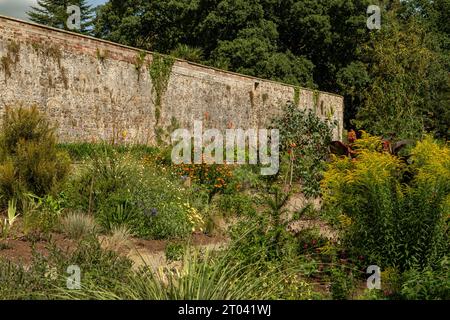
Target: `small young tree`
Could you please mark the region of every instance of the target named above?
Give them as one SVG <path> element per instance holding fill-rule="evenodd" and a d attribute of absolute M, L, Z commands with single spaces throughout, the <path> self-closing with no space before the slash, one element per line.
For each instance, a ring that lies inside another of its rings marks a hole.
<path fill-rule="evenodd" d="M 303 110 L 293 103 L 288 103 L 284 108 L 282 114 L 273 120 L 272 125 L 273 129 L 279 129 L 280 137 L 280 147 L 281 165 L 279 176 L 283 178 L 285 185 L 291 186 L 296 183 L 301 183 L 302 187 L 302 192 L 307 196 L 315 197 L 319 195 L 320 191 L 320 181 L 322 176 L 322 172 L 325 168 L 325 161 L 328 155 L 328 149 L 332 139 L 332 129 L 335 124 L 327 120 L 321 120 L 313 110 Z"/>

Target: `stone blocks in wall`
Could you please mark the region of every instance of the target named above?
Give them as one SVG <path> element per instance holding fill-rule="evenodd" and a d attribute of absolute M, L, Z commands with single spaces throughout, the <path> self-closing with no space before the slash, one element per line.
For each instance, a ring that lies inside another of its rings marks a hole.
<path fill-rule="evenodd" d="M 299 107 L 313 109 L 321 117 L 337 122 L 333 135 L 335 140 L 341 140 L 343 128 L 343 98 L 337 95 L 304 89 L 298 91 L 292 86 L 215 69 L 180 60 L 174 61 L 166 87 L 162 90 L 159 105 L 156 96 L 156 87 L 148 69 L 156 55 L 148 52 L 144 56 L 136 49 L 97 39 L 0 16 L 0 58 L 9 57 L 2 60 L 8 62 L 7 70 L 0 66 L 0 116 L 7 105 L 38 105 L 41 110 L 47 113 L 53 122 L 58 125 L 59 136 L 62 141 L 109 141 L 154 144 L 158 137 L 167 137 L 175 119 L 178 126 L 191 128 L 195 120 L 203 120 L 205 127 L 221 129 L 265 127 L 287 101 L 298 101 Z"/>

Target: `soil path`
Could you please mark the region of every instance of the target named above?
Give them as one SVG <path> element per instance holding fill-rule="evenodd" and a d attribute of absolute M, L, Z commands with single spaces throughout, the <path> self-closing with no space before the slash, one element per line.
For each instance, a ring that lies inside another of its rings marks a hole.
<path fill-rule="evenodd" d="M 33 241 L 25 237 L 20 237 L 12 239 L 0 240 L 0 259 L 5 259 L 17 264 L 30 265 L 33 259 L 33 254 L 47 256 L 52 245 L 65 252 L 69 252 L 75 249 L 77 245 L 76 241 L 67 238 L 61 234 L 55 233 L 50 235 L 49 239 L 36 239 Z M 152 240 L 136 239 L 132 238 L 126 246 L 126 247 L 115 250 L 120 254 L 127 256 L 134 262 L 134 267 L 142 266 L 146 263 L 153 267 L 167 265 L 164 251 L 167 245 L 171 241 L 165 240 Z M 227 241 L 226 237 L 218 236 L 211 237 L 204 234 L 193 234 L 187 242 L 196 247 L 214 249 L 226 245 Z M 99 239 L 103 247 L 107 247 L 106 237 L 100 235 Z"/>

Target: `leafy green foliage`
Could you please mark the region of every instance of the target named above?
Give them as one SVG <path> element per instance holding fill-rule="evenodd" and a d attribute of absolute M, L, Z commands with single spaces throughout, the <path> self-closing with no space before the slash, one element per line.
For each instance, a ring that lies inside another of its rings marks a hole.
<path fill-rule="evenodd" d="M 80 242 L 73 252 L 65 252 L 53 245 L 48 246 L 49 254 L 45 256 L 35 251 L 30 265 L 26 266 L 19 265 L 0 259 L 0 297 L 2 299 L 56 299 L 61 298 L 58 288 L 66 288 L 67 284 L 67 268 L 71 265 L 78 265 L 82 271 L 82 281 L 93 282 L 98 284 L 105 289 L 112 289 L 115 284 L 112 280 L 123 281 L 131 269 L 131 261 L 111 251 L 106 251 L 101 249 L 100 244 L 95 238 L 88 238 Z"/>
<path fill-rule="evenodd" d="M 156 147 L 138 144 L 134 145 L 128 145 L 120 144 L 116 145 L 104 142 L 96 143 L 92 143 L 80 142 L 78 143 L 62 143 L 58 144 L 58 149 L 65 151 L 69 154 L 72 160 L 76 162 L 89 159 L 96 156 L 104 154 L 104 155 L 108 155 L 116 153 L 120 154 L 124 154 L 128 153 L 134 157 L 134 158 L 139 159 L 146 157 L 152 157 L 156 155 L 160 151 Z"/>
<path fill-rule="evenodd" d="M 165 256 L 167 261 L 177 261 L 182 260 L 185 250 L 185 246 L 181 243 L 172 242 L 168 243 L 165 249 Z"/>
<path fill-rule="evenodd" d="M 221 196 L 218 200 L 218 206 L 226 215 L 230 215 L 234 214 L 240 216 L 255 216 L 256 212 L 253 201 L 251 196 L 246 194 L 242 192 L 233 192 L 231 193 L 226 193 Z"/>
<path fill-rule="evenodd" d="M 289 298 L 287 292 L 293 293 L 286 289 L 289 283 L 289 289 L 294 289 L 297 294 L 296 298 L 309 298 L 311 289 L 309 285 L 299 280 L 295 282 L 291 280 L 294 275 L 292 270 L 260 270 L 258 265 L 248 265 L 235 261 L 229 251 L 218 253 L 207 251 L 203 253 L 195 249 L 186 251 L 181 267 L 174 272 L 168 268 L 163 268 L 156 273 L 148 267 L 142 269 L 135 273 L 128 273 L 125 281 L 117 282 L 114 289 L 106 288 L 93 281 L 86 281 L 82 290 L 71 290 L 61 289 L 61 296 L 66 299 L 97 299 L 101 300 L 108 299 L 146 300 L 150 299 L 163 300 L 218 300 L 261 299 L 278 299 Z"/>
<path fill-rule="evenodd" d="M 265 199 L 266 211 L 250 217 L 246 217 L 231 228 L 231 237 L 235 244 L 233 247 L 237 259 L 240 259 L 249 263 L 260 262 L 264 264 L 285 259 L 292 258 L 297 251 L 294 237 L 287 230 L 287 226 L 290 221 L 282 218 L 282 216 L 285 212 L 284 206 L 288 199 L 288 195 L 282 193 L 278 188 L 271 189 Z"/>
<path fill-rule="evenodd" d="M 290 103 L 285 106 L 281 116 L 273 121 L 272 127 L 280 130 L 280 151 L 282 166 L 279 175 L 282 175 L 285 183 L 290 185 L 294 182 L 301 182 L 304 193 L 309 196 L 315 196 L 319 194 L 320 190 L 320 181 L 322 172 L 325 167 L 325 160 L 328 154 L 328 147 L 331 141 L 331 131 L 330 124 L 318 118 L 311 110 L 305 111 Z"/>
<path fill-rule="evenodd" d="M 5 206 L 5 202 L 13 197 L 19 197 L 24 194 L 30 192 L 39 196 L 43 196 L 56 190 L 68 173 L 69 167 L 69 158 L 65 152 L 59 152 L 56 147 L 56 141 L 55 130 L 50 125 L 46 118 L 34 107 L 30 109 L 20 107 L 16 109 L 7 109 L 3 122 L 2 131 L 0 138 L 0 188 L 1 200 Z"/>
<path fill-rule="evenodd" d="M 313 85 L 312 72 L 314 65 L 309 61 L 300 55 L 294 55 L 282 45 L 276 45 L 281 40 L 275 21 L 276 17 L 264 17 L 263 4 L 258 1 L 216 1 L 208 2 L 164 1 L 160 0 L 149 2 L 137 0 L 130 0 L 124 2 L 110 1 L 100 9 L 95 30 L 97 36 L 118 42 L 164 53 L 172 53 L 177 56 L 196 62 L 201 62 L 227 69 L 261 77 L 268 77 L 298 85 Z M 137 16 L 135 12 L 144 12 Z M 136 11 L 127 9 L 133 7 Z"/>
<path fill-rule="evenodd" d="M 450 285 L 449 276 L 450 270 L 448 257 L 446 257 L 434 268 L 427 268 L 422 271 L 416 269 L 412 269 L 405 272 L 402 277 L 402 286 L 400 291 L 402 298 L 410 300 L 426 300 L 435 299 L 448 300 L 450 297 Z"/>
<path fill-rule="evenodd" d="M 51 194 L 43 197 L 39 197 L 28 193 L 22 200 L 22 207 L 24 214 L 24 230 L 27 235 L 40 237 L 41 234 L 47 235 L 56 228 L 63 210 L 62 204 L 62 200 L 58 198 L 54 198 Z"/>
<path fill-rule="evenodd" d="M 354 281 L 352 277 L 342 268 L 336 267 L 331 270 L 331 292 L 333 299 L 342 300 L 349 299 L 354 285 Z"/>
<path fill-rule="evenodd" d="M 170 56 L 164 56 L 160 54 L 154 53 L 152 57 L 152 61 L 149 67 L 149 72 L 152 82 L 152 94 L 154 95 L 155 111 L 156 124 L 158 124 L 160 119 L 161 114 L 162 100 L 164 94 L 167 89 L 168 84 L 170 77 L 171 72 L 175 59 Z M 162 142 L 159 138 L 158 144 Z"/>
<path fill-rule="evenodd" d="M 442 1 L 435 2 L 421 1 L 406 1 L 402 4 L 395 4 L 383 12 L 383 26 L 379 32 L 372 33 L 368 42 L 360 47 L 360 59 L 364 61 L 366 65 L 359 65 L 351 82 L 349 77 L 341 78 L 345 84 L 347 92 L 355 99 L 361 103 L 354 124 L 373 133 L 381 135 L 394 135 L 398 138 L 410 138 L 419 137 L 424 130 L 432 132 L 439 137 L 448 137 L 448 124 L 450 120 L 447 108 L 450 90 L 449 71 L 449 57 L 448 34 L 437 31 L 433 25 L 435 21 L 435 16 L 441 14 L 435 11 L 440 4 L 445 11 Z M 370 78 L 370 85 L 366 77 L 366 71 Z M 448 1 L 446 11 L 450 9 Z"/>
<path fill-rule="evenodd" d="M 193 62 L 199 63 L 202 61 L 203 57 L 203 50 L 200 48 L 196 48 L 183 44 L 178 44 L 176 48 L 172 50 L 170 54 L 175 57 Z"/>
<path fill-rule="evenodd" d="M 67 206 L 80 210 L 93 213 L 100 225 L 108 230 L 120 225 L 127 225 L 136 236 L 157 238 L 184 237 L 190 232 L 191 226 L 189 222 L 187 209 L 183 202 L 185 192 L 180 184 L 172 182 L 176 179 L 169 175 L 162 175 L 159 168 L 147 166 L 132 158 L 129 154 L 121 155 L 116 152 L 108 155 L 99 155 L 90 160 L 85 168 L 69 183 L 67 193 Z"/>
<path fill-rule="evenodd" d="M 447 217 L 450 180 L 450 151 L 448 146 L 441 146 L 428 137 L 411 150 L 411 163 L 407 165 L 399 158 L 386 152 L 360 148 L 355 159 L 337 157 L 330 165 L 322 182 L 325 205 L 342 219 L 345 232 L 344 240 L 349 250 L 355 257 L 362 256 L 370 263 L 385 267 L 390 266 L 396 267 L 401 271 L 412 268 L 421 269 L 434 266 L 449 250 Z M 360 146 L 367 145 L 363 140 L 373 140 L 372 137 L 363 137 Z M 378 139 L 380 146 L 382 139 Z"/>

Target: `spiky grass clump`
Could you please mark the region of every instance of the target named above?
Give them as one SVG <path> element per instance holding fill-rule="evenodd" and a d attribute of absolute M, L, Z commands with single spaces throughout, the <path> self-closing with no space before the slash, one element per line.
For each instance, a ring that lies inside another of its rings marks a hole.
<path fill-rule="evenodd" d="M 61 219 L 61 231 L 71 238 L 78 240 L 96 234 L 98 230 L 97 224 L 92 216 L 82 213 L 72 212 L 66 216 Z"/>
<path fill-rule="evenodd" d="M 104 243 L 104 247 L 109 250 L 118 251 L 129 248 L 131 241 L 132 233 L 129 227 L 125 226 L 126 225 L 122 225 L 120 226 L 116 226 L 112 228 L 111 233 L 109 237 L 105 238 Z"/>
<path fill-rule="evenodd" d="M 114 290 L 104 289 L 95 282 L 84 282 L 82 290 L 77 291 L 61 289 L 61 297 L 65 299 L 128 300 L 231 300 L 254 299 L 275 299 L 280 297 L 284 282 L 293 273 L 286 270 L 273 271 L 269 272 L 255 265 L 248 265 L 232 259 L 230 251 L 223 252 L 201 251 L 193 249 L 187 249 L 184 255 L 184 259 L 181 267 L 177 269 L 161 268 L 156 271 L 147 266 L 136 272 L 130 273 L 126 281 L 113 286 Z"/>

